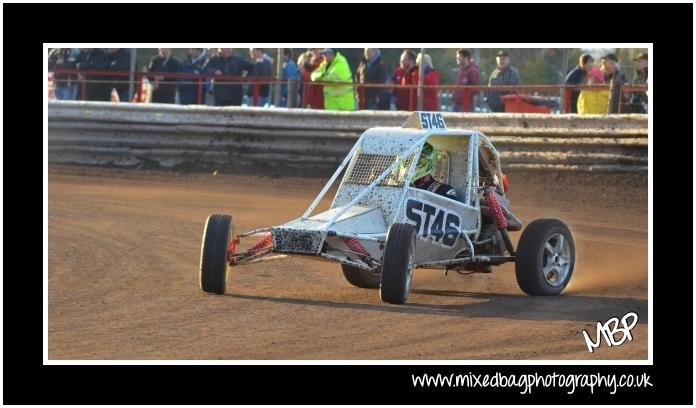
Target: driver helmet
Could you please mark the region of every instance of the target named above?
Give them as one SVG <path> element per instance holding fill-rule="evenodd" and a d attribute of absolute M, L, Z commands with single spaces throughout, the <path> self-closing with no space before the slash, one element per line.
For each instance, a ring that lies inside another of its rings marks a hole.
<path fill-rule="evenodd" d="M 414 174 L 410 182 L 413 183 L 421 178 L 434 173 L 436 165 L 437 154 L 434 148 L 431 144 L 426 142 L 423 146 Z"/>

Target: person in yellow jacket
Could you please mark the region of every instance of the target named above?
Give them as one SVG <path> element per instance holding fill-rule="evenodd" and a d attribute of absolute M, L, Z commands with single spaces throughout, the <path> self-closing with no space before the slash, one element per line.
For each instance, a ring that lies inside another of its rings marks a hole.
<path fill-rule="evenodd" d="M 352 74 L 349 66 L 344 56 L 330 48 L 326 48 L 320 53 L 324 56 L 324 60 L 316 70 L 312 72 L 311 77 L 312 81 L 339 82 L 347 82 L 352 83 Z M 356 104 L 353 85 L 324 85 L 323 89 L 324 95 L 324 108 L 327 110 L 342 110 L 351 111 L 356 109 Z"/>
<path fill-rule="evenodd" d="M 582 90 L 579 95 L 577 105 L 577 110 L 578 114 L 608 114 L 609 90 Z M 588 85 L 603 84 L 604 81 L 603 74 L 599 68 L 594 68 L 588 74 Z"/>

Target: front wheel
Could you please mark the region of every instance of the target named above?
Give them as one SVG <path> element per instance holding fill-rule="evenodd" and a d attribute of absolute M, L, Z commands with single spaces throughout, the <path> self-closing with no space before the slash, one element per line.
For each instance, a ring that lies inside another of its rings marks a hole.
<path fill-rule="evenodd" d="M 211 214 L 207 219 L 204 231 L 201 250 L 200 271 L 200 286 L 203 291 L 208 293 L 221 294 L 225 293 L 228 262 L 227 258 L 230 239 L 234 231 L 233 220 L 230 215 L 216 214 Z"/>
<path fill-rule="evenodd" d="M 403 304 L 406 302 L 411 286 L 415 260 L 415 230 L 412 225 L 404 224 L 392 224 L 388 230 L 383 256 L 380 291 L 380 297 L 383 302 L 395 304 Z"/>
<path fill-rule="evenodd" d="M 518 285 L 524 292 L 530 295 L 558 295 L 564 290 L 571 278 L 574 269 L 575 255 L 574 242 L 570 231 L 564 223 L 557 219 L 540 219 L 534 221 L 527 226 L 519 240 L 515 268 Z"/>

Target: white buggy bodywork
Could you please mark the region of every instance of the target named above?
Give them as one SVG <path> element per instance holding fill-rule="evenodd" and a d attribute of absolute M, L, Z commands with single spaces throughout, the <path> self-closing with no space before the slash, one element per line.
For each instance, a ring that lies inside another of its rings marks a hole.
<path fill-rule="evenodd" d="M 505 230 L 487 229 L 483 241 L 479 241 L 484 223 L 482 212 L 483 191 L 493 191 L 507 219 L 521 225 L 508 209 L 498 152 L 483 133 L 473 130 L 447 129 L 440 113 L 414 112 L 402 127 L 374 127 L 364 132 L 320 193 L 302 216 L 285 224 L 247 232 L 231 240 L 226 258 L 230 266 L 240 265 L 278 259 L 288 256 L 310 256 L 338 262 L 346 267 L 365 271 L 378 277 L 383 267 L 385 246 L 391 225 L 411 225 L 415 233 L 414 250 L 409 253 L 409 274 L 416 268 L 458 269 L 473 264 L 493 265 L 515 260 L 515 253 Z M 434 147 L 438 157 L 435 178 L 454 187 L 457 194 L 457 200 L 410 186 L 420 152 L 426 141 Z M 346 170 L 329 210 L 313 215 L 314 210 L 337 180 Z M 263 241 L 244 252 L 235 252 L 241 237 L 261 235 Z M 495 249 L 478 255 L 477 248 Z M 486 185 L 485 180 L 496 182 Z"/>

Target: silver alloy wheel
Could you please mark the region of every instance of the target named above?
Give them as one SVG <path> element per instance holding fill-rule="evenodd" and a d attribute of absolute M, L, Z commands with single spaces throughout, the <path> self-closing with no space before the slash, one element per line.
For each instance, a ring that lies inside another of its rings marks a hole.
<path fill-rule="evenodd" d="M 560 286 L 564 284 L 569 272 L 571 259 L 570 248 L 568 241 L 564 235 L 560 233 L 553 233 L 547 240 L 544 246 L 543 255 L 543 267 L 542 271 L 545 279 L 548 284 L 555 287 Z"/>

